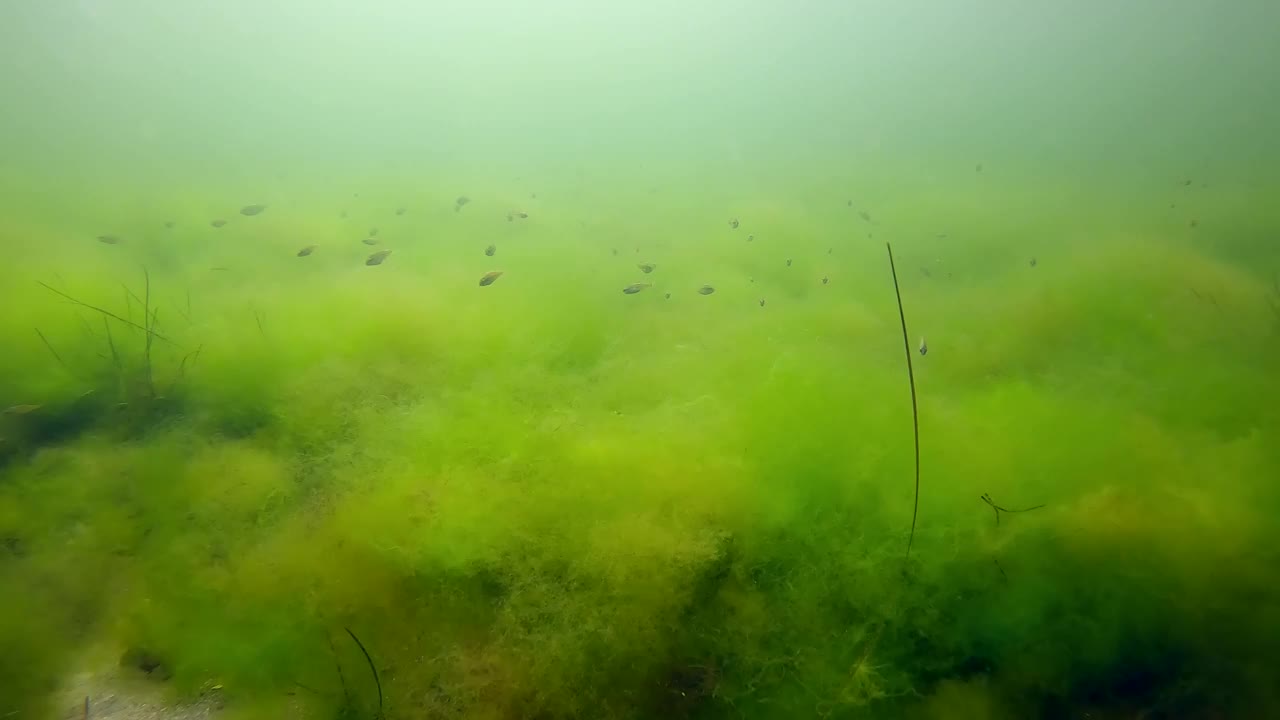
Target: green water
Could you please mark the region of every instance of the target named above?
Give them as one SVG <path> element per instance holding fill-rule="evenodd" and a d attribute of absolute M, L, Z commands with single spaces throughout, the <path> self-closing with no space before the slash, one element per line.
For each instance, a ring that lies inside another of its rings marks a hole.
<path fill-rule="evenodd" d="M 0 12 L 0 409 L 0 586 L 0 718 L 81 718 L 86 693 L 101 718 L 113 694 L 216 709 L 214 718 L 948 718 L 1255 718 L 1279 715 L 1280 587 L 1280 159 L 1279 10 L 1269 3 L 951 3 L 685 3 L 75 2 L 16 0 Z M 893 246 L 918 394 L 921 479 L 916 528 L 911 394 L 886 242 Z"/>

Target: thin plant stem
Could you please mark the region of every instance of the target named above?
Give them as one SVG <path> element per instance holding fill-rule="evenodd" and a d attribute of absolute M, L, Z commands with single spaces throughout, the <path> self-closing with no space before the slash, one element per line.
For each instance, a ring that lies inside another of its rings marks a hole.
<path fill-rule="evenodd" d="M 915 459 L 915 477 L 912 522 L 905 556 L 909 558 L 917 522 L 918 513 L 920 482 L 920 449 L 917 396 L 912 363 L 910 343 L 895 265 L 890 243 L 886 243 L 898 306 L 911 394 Z"/>

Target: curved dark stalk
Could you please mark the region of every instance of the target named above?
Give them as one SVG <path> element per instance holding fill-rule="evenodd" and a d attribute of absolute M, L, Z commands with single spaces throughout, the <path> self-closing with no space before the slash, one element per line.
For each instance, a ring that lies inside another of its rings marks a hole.
<path fill-rule="evenodd" d="M 912 521 L 906 553 L 908 558 L 912 547 L 918 512 L 920 481 L 920 451 L 917 397 L 914 379 L 910 344 L 900 292 L 891 246 L 886 242 L 900 317 L 912 402 L 914 444 L 915 458 L 915 480 Z"/>
<path fill-rule="evenodd" d="M 375 666 L 368 651 L 353 631 L 348 628 L 343 629 L 350 635 L 364 655 L 367 661 L 373 675 L 378 693 L 379 706 L 378 717 L 383 717 L 383 695 L 379 677 Z"/>

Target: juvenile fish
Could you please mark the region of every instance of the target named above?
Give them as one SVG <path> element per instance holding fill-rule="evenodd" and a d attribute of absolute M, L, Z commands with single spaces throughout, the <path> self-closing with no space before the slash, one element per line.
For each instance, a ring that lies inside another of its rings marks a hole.
<path fill-rule="evenodd" d="M 210 225 L 214 228 L 220 228 L 224 227 L 227 223 L 227 221 L 222 219 L 215 219 L 210 222 Z"/>
<path fill-rule="evenodd" d="M 95 238 L 102 243 L 112 245 L 118 245 L 121 241 L 120 237 L 113 235 L 102 235 Z"/>
<path fill-rule="evenodd" d="M 377 245 L 380 242 L 374 238 L 366 238 L 361 241 L 365 244 L 371 246 Z"/>
<path fill-rule="evenodd" d="M 249 205 L 241 208 L 240 213 L 245 216 L 254 216 L 259 214 L 265 210 L 268 206 L 257 204 L 255 205 Z"/>
<path fill-rule="evenodd" d="M 927 343 L 924 337 L 922 337 L 919 346 L 918 351 L 922 356 L 927 355 L 928 349 Z"/>
<path fill-rule="evenodd" d="M 858 215 L 866 222 L 871 222 L 872 219 L 868 212 L 864 211 L 859 211 Z"/>
<path fill-rule="evenodd" d="M 297 257 L 305 257 L 310 255 L 314 252 L 317 247 L 316 245 L 310 245 L 305 247 L 304 247 L 297 252 Z"/>
<path fill-rule="evenodd" d="M 496 254 L 496 245 L 491 244 L 487 246 L 484 252 L 485 255 L 491 257 Z"/>
<path fill-rule="evenodd" d="M 402 207 L 400 207 L 395 210 L 395 214 L 398 216 L 404 215 L 406 212 L 406 208 Z"/>
<path fill-rule="evenodd" d="M 455 212 L 460 210 L 464 206 L 470 202 L 470 198 L 463 196 L 459 196 L 455 201 Z"/>
<path fill-rule="evenodd" d="M 739 226 L 739 221 L 737 218 L 733 218 L 729 220 L 730 229 L 737 229 Z"/>
<path fill-rule="evenodd" d="M 641 263 L 636 266 L 644 273 L 647 274 L 652 273 L 656 269 L 656 265 L 649 263 Z"/>
<path fill-rule="evenodd" d="M 391 254 L 391 250 L 387 249 L 382 249 L 368 256 L 365 264 L 368 266 L 374 266 L 382 264 L 385 259 Z"/>
<path fill-rule="evenodd" d="M 25 404 L 12 406 L 4 410 L 2 414 L 13 415 L 25 415 L 40 409 L 43 405 L 33 404 Z"/>
<path fill-rule="evenodd" d="M 379 228 L 375 227 L 371 227 L 367 234 L 371 237 L 377 236 L 379 232 Z"/>
<path fill-rule="evenodd" d="M 623 289 L 624 294 L 636 294 L 653 285 L 650 283 L 634 283 L 627 286 Z"/>
<path fill-rule="evenodd" d="M 715 292 L 715 288 L 709 285 L 705 285 L 698 289 L 698 293 L 705 296 L 713 294 Z"/>
<path fill-rule="evenodd" d="M 502 271 L 491 271 L 483 275 L 479 282 L 479 286 L 483 287 L 491 285 L 501 276 L 505 273 Z"/>

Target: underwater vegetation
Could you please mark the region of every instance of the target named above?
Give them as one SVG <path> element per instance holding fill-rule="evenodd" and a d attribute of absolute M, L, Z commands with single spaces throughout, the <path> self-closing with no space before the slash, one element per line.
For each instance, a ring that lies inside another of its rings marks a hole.
<path fill-rule="evenodd" d="M 0 2 L 0 632 L 0 720 L 1249 720 L 1280 717 L 1280 138 L 1278 4 L 1131 1 L 1106 3 L 700 2 L 46 2 Z"/>
<path fill-rule="evenodd" d="M 1277 562 L 1277 420 L 1280 283 L 1246 244 L 1209 249 L 1185 240 L 1130 234 L 1060 248 L 1004 241 L 922 239 L 907 222 L 891 248 L 852 229 L 865 222 L 840 201 L 816 212 L 832 230 L 772 248 L 786 215 L 746 246 L 712 220 L 643 245 L 649 263 L 548 219 L 574 210 L 549 207 L 516 225 L 476 187 L 467 203 L 447 189 L 403 215 L 412 228 L 378 235 L 390 246 L 363 260 L 362 231 L 320 230 L 307 217 L 334 214 L 312 202 L 245 214 L 246 223 L 215 231 L 196 218 L 118 222 L 120 243 L 101 243 L 96 230 L 42 234 L 39 253 L 5 269 L 4 362 L 0 424 L 0 716 L 55 717 L 111 712 L 108 696 L 67 686 L 74 673 L 109 669 L 116 682 L 230 718 L 1248 717 L 1280 707 L 1271 674 L 1280 652 L 1266 629 L 1280 620 Z M 502 241 L 506 270 L 486 270 L 487 249 Z M 431 243 L 445 223 L 466 242 Z M 210 232 L 239 233 L 212 245 L 200 238 Z M 934 352 L 910 340 L 927 331 Z"/>

